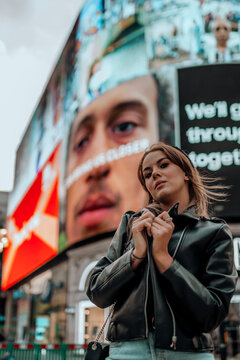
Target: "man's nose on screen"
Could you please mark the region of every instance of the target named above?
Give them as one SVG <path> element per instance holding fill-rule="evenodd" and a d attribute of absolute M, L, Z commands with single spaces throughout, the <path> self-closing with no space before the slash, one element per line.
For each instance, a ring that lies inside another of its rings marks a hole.
<path fill-rule="evenodd" d="M 109 164 L 105 164 L 105 165 L 100 166 L 91 170 L 87 176 L 86 181 L 89 182 L 94 181 L 98 181 L 102 180 L 108 176 L 110 172 L 110 168 Z"/>

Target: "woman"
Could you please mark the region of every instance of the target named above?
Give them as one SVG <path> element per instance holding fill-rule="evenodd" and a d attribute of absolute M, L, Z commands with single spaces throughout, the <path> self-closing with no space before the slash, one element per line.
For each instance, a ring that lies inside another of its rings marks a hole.
<path fill-rule="evenodd" d="M 149 198 L 149 205 L 138 213 L 128 212 L 122 216 L 122 220 L 109 248 L 107 256 L 102 258 L 94 268 L 90 281 L 87 294 L 93 303 L 103 308 L 115 303 L 114 311 L 110 321 L 107 338 L 111 341 L 109 359 L 124 360 L 136 359 L 140 360 L 157 359 L 214 359 L 212 354 L 213 344 L 209 333 L 220 324 L 228 313 L 230 300 L 234 292 L 237 275 L 233 263 L 232 237 L 227 225 L 223 220 L 208 217 L 208 202 L 224 195 L 219 192 L 222 187 L 205 185 L 199 173 L 185 153 L 179 149 L 159 142 L 145 152 L 139 165 L 138 177 Z"/>

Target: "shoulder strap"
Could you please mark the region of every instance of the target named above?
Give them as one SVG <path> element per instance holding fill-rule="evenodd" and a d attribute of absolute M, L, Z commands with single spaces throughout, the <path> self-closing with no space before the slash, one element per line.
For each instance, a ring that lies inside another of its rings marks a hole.
<path fill-rule="evenodd" d="M 99 332 L 96 337 L 95 342 L 98 342 L 103 333 L 105 327 L 108 321 L 112 315 L 115 307 L 116 301 L 115 303 L 111 305 L 108 316 L 107 317 Z"/>

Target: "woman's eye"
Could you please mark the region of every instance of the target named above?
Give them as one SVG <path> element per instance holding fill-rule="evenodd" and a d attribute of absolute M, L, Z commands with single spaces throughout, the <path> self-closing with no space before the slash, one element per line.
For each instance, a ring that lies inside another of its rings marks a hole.
<path fill-rule="evenodd" d="M 152 173 L 147 173 L 145 176 L 145 178 L 150 178 L 151 174 Z"/>
<path fill-rule="evenodd" d="M 126 132 L 130 132 L 137 126 L 133 123 L 129 122 L 124 122 L 120 124 L 115 126 L 113 129 L 114 132 L 117 133 Z"/>
<path fill-rule="evenodd" d="M 170 164 L 168 163 L 162 163 L 160 166 L 160 168 L 165 168 Z"/>

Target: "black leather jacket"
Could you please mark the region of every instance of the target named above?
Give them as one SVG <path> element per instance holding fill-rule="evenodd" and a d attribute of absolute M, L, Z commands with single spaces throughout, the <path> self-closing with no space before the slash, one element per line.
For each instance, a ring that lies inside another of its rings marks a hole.
<path fill-rule="evenodd" d="M 155 332 L 155 346 L 164 349 L 175 349 L 179 351 L 213 351 L 213 343 L 209 333 L 219 325 L 227 315 L 231 298 L 234 292 L 237 275 L 233 262 L 233 250 L 231 233 L 227 224 L 222 220 L 215 218 L 200 218 L 195 215 L 195 209 L 192 207 L 180 215 L 172 214 L 175 225 L 175 229 L 169 244 L 169 254 L 175 258 L 172 264 L 164 273 L 159 274 L 149 250 L 148 256 L 134 273 L 131 266 L 131 254 L 134 244 L 132 239 L 126 247 L 127 237 L 127 224 L 132 212 L 124 214 L 109 248 L 107 256 L 100 259 L 93 271 L 88 287 L 87 294 L 91 301 L 101 308 L 108 307 L 116 301 L 115 307 L 108 330 L 107 338 L 111 341 L 124 341 L 144 339 L 148 337 L 147 305 L 149 288 L 149 276 L 152 284 L 152 293 L 154 304 Z M 151 238 L 148 244 L 151 248 Z"/>

